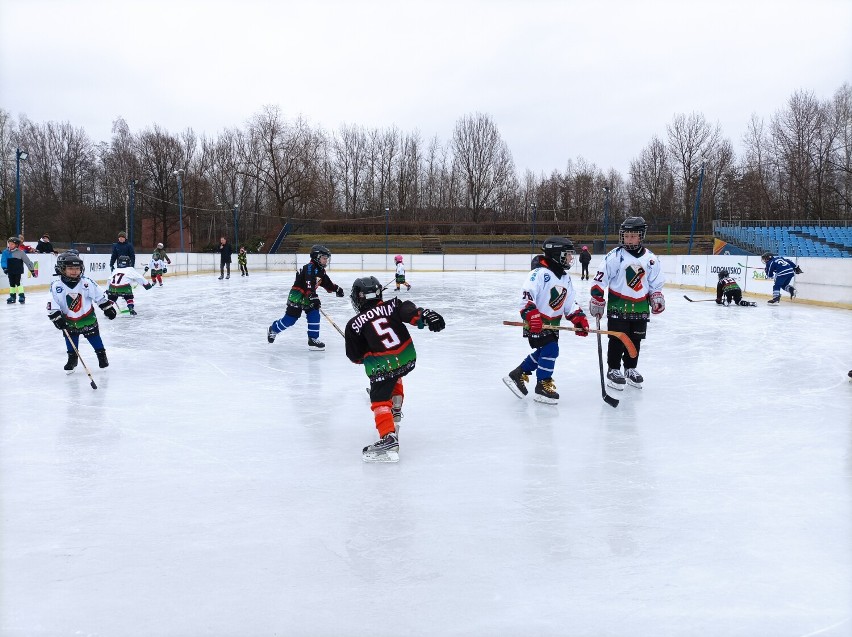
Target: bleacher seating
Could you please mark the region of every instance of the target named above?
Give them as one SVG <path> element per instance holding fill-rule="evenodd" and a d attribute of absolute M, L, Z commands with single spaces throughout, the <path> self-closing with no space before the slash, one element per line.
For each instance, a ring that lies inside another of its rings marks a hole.
<path fill-rule="evenodd" d="M 724 226 L 717 229 L 718 238 L 758 254 L 766 251 L 787 256 L 812 257 L 841 257 L 852 258 L 852 227 L 834 226 L 791 225 L 787 226 Z"/>

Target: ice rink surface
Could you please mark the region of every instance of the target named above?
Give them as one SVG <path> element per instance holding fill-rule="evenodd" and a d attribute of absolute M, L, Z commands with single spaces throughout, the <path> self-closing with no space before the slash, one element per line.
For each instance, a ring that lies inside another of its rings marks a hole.
<path fill-rule="evenodd" d="M 307 351 L 305 317 L 270 345 L 265 338 L 267 324 L 281 316 L 293 274 L 279 271 L 220 281 L 213 275 L 166 279 L 164 288 L 137 291 L 138 317 L 99 318 L 111 366 L 101 371 L 90 345 L 82 339 L 81 353 L 100 387 L 93 391 L 82 368 L 67 377 L 63 339 L 44 314 L 47 292 L 29 292 L 27 305 L 0 308 L 4 365 L 0 443 L 0 636 L 117 636 L 648 636 L 836 637 L 852 635 L 852 387 L 852 312 L 782 300 L 781 306 L 725 307 L 683 300 L 711 294 L 666 287 L 667 310 L 652 321 L 639 358 L 646 388 L 614 393 L 622 402 L 615 410 L 602 401 L 595 338 L 563 333 L 555 377 L 561 404 L 550 406 L 516 398 L 500 380 L 530 351 L 518 328 L 503 327 L 502 319 L 518 320 L 516 307 L 524 273 L 409 273 L 412 290 L 399 294 L 446 316 L 445 331 L 413 330 L 418 366 L 407 378 L 399 464 L 364 464 L 359 451 L 376 438 L 363 369 L 346 360 L 342 338 L 323 320 L 324 353 Z M 323 309 L 343 327 L 353 313 L 348 299 L 322 293 Z M 361 272 L 328 272 L 346 291 Z M 580 300 L 587 305 L 589 285 L 573 272 Z"/>

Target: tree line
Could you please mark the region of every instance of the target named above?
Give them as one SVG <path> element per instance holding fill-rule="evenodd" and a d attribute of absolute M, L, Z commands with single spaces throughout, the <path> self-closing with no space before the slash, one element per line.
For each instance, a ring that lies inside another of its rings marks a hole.
<path fill-rule="evenodd" d="M 852 87 L 846 82 L 829 99 L 821 100 L 808 91 L 797 91 L 767 120 L 754 114 L 742 139 L 743 154 L 737 157 L 730 139 L 701 113 L 675 114 L 662 138 L 655 135 L 630 163 L 626 176 L 611 168 L 605 170 L 581 158 L 567 160 L 565 169 L 545 174 L 519 170 L 492 117 L 478 112 L 459 117 L 449 140 L 423 139 L 418 131 L 343 125 L 331 132 L 312 126 L 302 117 L 287 118 L 277 106 L 265 106 L 240 128 L 228 128 L 212 138 L 196 134 L 191 128 L 176 134 L 154 124 L 135 134 L 121 117 L 113 122 L 111 140 L 95 143 L 83 129 L 66 122 L 35 123 L 23 115 L 17 120 L 0 108 L 0 145 L 4 157 L 0 197 L 6 236 L 15 230 L 15 148 L 25 149 L 29 156 L 19 164 L 27 239 L 49 229 L 54 242 L 111 242 L 126 222 L 132 180 L 136 229 L 148 222 L 156 239 L 166 243 L 178 228 L 178 180 L 181 176 L 184 217 L 190 221 L 197 246 L 215 242 L 221 234 L 231 236 L 235 216 L 242 236 L 267 237 L 289 221 L 294 229 L 313 232 L 384 233 L 387 223 L 414 233 L 511 234 L 535 220 L 554 222 L 576 231 L 595 232 L 608 214 L 612 225 L 629 215 L 641 215 L 658 229 L 670 225 L 682 228 L 690 226 L 700 181 L 702 187 L 697 219 L 700 232 L 711 232 L 714 220 L 847 220 L 852 219 Z"/>

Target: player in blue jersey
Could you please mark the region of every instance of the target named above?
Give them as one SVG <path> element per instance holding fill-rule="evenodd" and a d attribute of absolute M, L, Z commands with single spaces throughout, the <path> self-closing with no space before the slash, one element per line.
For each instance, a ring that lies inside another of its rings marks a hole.
<path fill-rule="evenodd" d="M 773 297 L 767 302 L 770 304 L 780 304 L 781 290 L 786 290 L 790 295 L 791 300 L 796 296 L 796 289 L 790 284 L 796 274 L 802 271 L 791 261 L 782 257 L 773 255 L 769 252 L 765 252 L 761 257 L 765 265 L 765 274 L 767 279 L 774 278 L 773 293 Z"/>
<path fill-rule="evenodd" d="M 294 324 L 305 311 L 308 325 L 308 345 L 310 350 L 323 350 L 326 346 L 319 340 L 320 330 L 320 300 L 316 293 L 320 287 L 339 297 L 344 297 L 344 291 L 340 286 L 332 282 L 325 270 L 331 255 L 330 251 L 323 245 L 314 245 L 311 249 L 309 262 L 298 271 L 293 285 L 288 296 L 287 305 L 284 316 L 272 323 L 267 332 L 267 341 L 272 344 L 278 334 Z"/>

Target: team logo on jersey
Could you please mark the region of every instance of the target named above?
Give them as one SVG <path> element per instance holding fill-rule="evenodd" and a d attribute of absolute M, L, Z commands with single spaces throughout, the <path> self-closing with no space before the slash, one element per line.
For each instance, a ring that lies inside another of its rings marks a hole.
<path fill-rule="evenodd" d="M 548 304 L 553 310 L 558 311 L 561 309 L 565 302 L 567 295 L 567 289 L 555 286 L 550 291 L 550 299 Z"/>
<path fill-rule="evenodd" d="M 625 271 L 627 284 L 632 290 L 638 291 L 642 289 L 642 280 L 645 274 L 645 270 L 640 265 L 637 270 L 632 266 L 627 266 Z"/>
<path fill-rule="evenodd" d="M 83 296 L 80 294 L 67 294 L 66 297 L 66 302 L 70 312 L 74 313 L 78 312 L 82 309 L 83 301 Z"/>
<path fill-rule="evenodd" d="M 550 275 L 546 273 L 543 275 L 543 279 L 545 283 L 548 283 L 550 280 Z"/>

